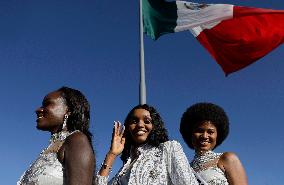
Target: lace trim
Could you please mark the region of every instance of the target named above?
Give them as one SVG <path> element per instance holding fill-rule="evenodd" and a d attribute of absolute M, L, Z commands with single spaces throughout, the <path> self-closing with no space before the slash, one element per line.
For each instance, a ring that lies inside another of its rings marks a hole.
<path fill-rule="evenodd" d="M 52 134 L 50 139 L 49 142 L 48 148 L 47 146 L 41 153 L 42 156 L 42 154 L 57 153 L 63 144 L 66 138 L 74 133 L 79 132 L 79 130 L 76 130 L 71 132 L 67 131 L 64 131 L 57 133 Z"/>
<path fill-rule="evenodd" d="M 17 183 L 17 185 L 35 184 L 35 185 L 40 183 L 39 181 L 39 177 L 42 176 L 48 177 L 50 175 L 54 176 L 55 174 L 57 178 L 58 179 L 62 179 L 62 183 L 63 181 L 63 173 L 62 164 L 58 161 L 57 156 L 57 149 L 59 149 L 62 145 L 65 139 L 72 134 L 76 132 L 78 132 L 78 130 L 71 132 L 62 132 L 51 135 L 50 143 L 48 147 L 47 147 L 42 151 L 37 159 L 29 166 L 28 170 L 26 170 Z M 47 179 L 51 182 L 52 180 L 53 179 L 45 178 Z M 52 173 L 50 173 L 50 169 L 52 169 Z"/>
<path fill-rule="evenodd" d="M 202 153 L 200 154 L 196 153 L 192 162 L 191 163 L 192 168 L 197 172 L 205 170 L 213 167 L 213 168 L 217 167 L 217 163 L 218 163 L 220 156 L 224 153 L 216 153 L 212 151 L 207 151 L 206 153 Z"/>

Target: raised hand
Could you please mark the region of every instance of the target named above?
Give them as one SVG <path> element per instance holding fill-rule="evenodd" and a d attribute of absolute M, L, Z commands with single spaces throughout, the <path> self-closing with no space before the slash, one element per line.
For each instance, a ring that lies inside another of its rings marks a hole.
<path fill-rule="evenodd" d="M 109 153 L 110 153 L 117 156 L 117 155 L 121 154 L 124 148 L 125 141 L 125 137 L 123 136 L 125 128 L 119 121 L 115 121 L 112 135 L 112 140 L 110 149 Z"/>

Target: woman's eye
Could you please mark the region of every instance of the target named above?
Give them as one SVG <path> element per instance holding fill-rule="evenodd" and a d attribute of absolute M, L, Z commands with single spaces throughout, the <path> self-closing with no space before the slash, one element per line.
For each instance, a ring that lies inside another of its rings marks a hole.
<path fill-rule="evenodd" d="M 138 120 L 136 118 L 132 118 L 130 122 L 130 124 L 137 124 L 138 122 Z"/>
<path fill-rule="evenodd" d="M 52 105 L 52 101 L 48 100 L 46 100 L 42 102 L 42 107 L 46 107 L 50 105 L 51 103 Z"/>
<path fill-rule="evenodd" d="M 208 135 L 209 133 L 211 135 L 215 133 L 214 131 L 208 131 Z"/>
<path fill-rule="evenodd" d="M 145 119 L 144 122 L 146 124 L 151 124 L 151 120 L 147 119 Z"/>
<path fill-rule="evenodd" d="M 197 130 L 196 128 L 194 132 L 197 133 L 203 133 L 205 131 L 203 129 L 199 128 L 197 128 Z"/>

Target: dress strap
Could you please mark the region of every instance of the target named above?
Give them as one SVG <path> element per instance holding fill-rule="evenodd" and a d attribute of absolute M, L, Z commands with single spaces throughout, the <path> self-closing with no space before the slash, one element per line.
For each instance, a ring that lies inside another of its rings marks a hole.
<path fill-rule="evenodd" d="M 67 137 L 66 138 L 75 133 L 80 132 L 82 131 L 79 130 L 75 130 L 71 132 L 67 135 Z"/>

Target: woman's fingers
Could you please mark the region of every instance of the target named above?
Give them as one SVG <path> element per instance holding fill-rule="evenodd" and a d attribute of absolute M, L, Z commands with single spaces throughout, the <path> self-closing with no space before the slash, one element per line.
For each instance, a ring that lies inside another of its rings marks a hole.
<path fill-rule="evenodd" d="M 118 122 L 114 121 L 113 134 L 113 136 L 116 136 L 117 134 L 117 123 Z"/>
<path fill-rule="evenodd" d="M 112 131 L 112 136 L 113 138 L 116 134 L 116 129 L 117 131 L 116 126 L 117 125 L 116 121 L 114 121 L 113 132 Z"/>
<path fill-rule="evenodd" d="M 120 137 L 123 137 L 125 129 L 125 126 L 122 126 L 121 130 L 120 128 Z"/>
<path fill-rule="evenodd" d="M 123 125 L 118 121 L 114 121 L 113 133 L 111 145 L 110 149 L 111 153 L 116 154 L 114 155 L 119 155 L 122 151 L 124 147 L 125 142 L 124 131 L 125 129 Z"/>
<path fill-rule="evenodd" d="M 117 133 L 116 133 L 118 137 L 120 135 L 121 123 L 119 121 L 115 121 L 117 122 Z"/>
<path fill-rule="evenodd" d="M 125 129 L 124 130 L 124 126 L 118 121 L 114 121 L 114 125 L 113 132 L 114 136 L 118 136 L 122 137 L 123 134 Z"/>

